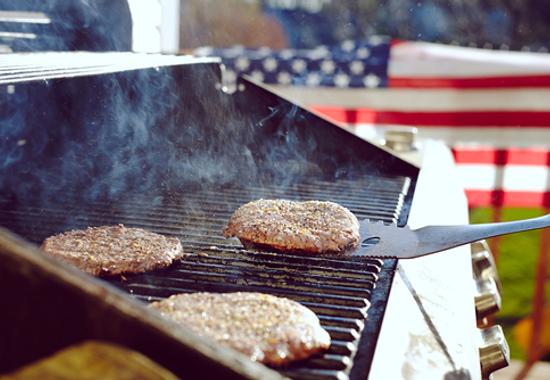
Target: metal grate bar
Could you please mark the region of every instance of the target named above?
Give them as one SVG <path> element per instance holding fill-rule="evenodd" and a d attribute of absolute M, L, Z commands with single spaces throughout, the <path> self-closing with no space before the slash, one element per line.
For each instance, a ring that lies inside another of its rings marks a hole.
<path fill-rule="evenodd" d="M 129 215 L 124 209 L 119 211 L 112 211 L 107 214 L 126 222 L 138 222 L 147 223 L 156 222 L 157 224 L 163 222 L 181 226 L 182 218 L 188 215 L 172 211 L 172 216 L 169 218 L 161 218 L 161 212 L 157 212 L 148 210 L 136 210 L 134 214 Z M 232 212 L 229 211 L 222 213 L 217 210 L 203 209 L 203 214 L 211 217 L 201 216 L 190 217 L 186 222 L 194 221 L 199 222 L 203 219 L 204 226 L 214 226 L 216 227 L 223 226 Z M 356 208 L 348 207 L 355 215 L 361 215 L 359 219 L 376 218 L 386 221 L 395 221 L 398 216 L 394 211 L 383 211 L 373 212 L 357 207 Z M 102 212 L 96 209 L 94 210 L 83 207 L 78 210 L 85 214 L 88 221 L 95 221 L 100 222 L 106 216 L 107 212 Z M 62 218 L 67 216 L 66 212 L 59 210 L 38 209 L 34 210 L 30 209 L 24 213 L 35 212 L 36 217 L 47 214 L 52 217 Z M 237 203 L 233 209 L 238 208 Z M 13 211 L 14 215 L 16 215 L 16 211 Z M 345 207 L 347 205 L 341 204 Z M 203 228 L 201 223 L 201 229 Z"/>
<path fill-rule="evenodd" d="M 287 376 L 295 379 L 306 380 L 343 380 L 348 379 L 348 375 L 343 371 L 324 370 L 320 369 L 301 368 L 291 371 L 282 371 L 283 374 Z"/>
<path fill-rule="evenodd" d="M 242 204 L 243 197 L 232 199 L 228 199 L 224 197 L 219 197 L 212 199 L 196 197 L 186 194 L 185 199 L 181 204 L 170 204 L 169 201 L 164 203 L 158 211 L 150 207 L 143 211 L 143 204 L 135 201 L 133 202 L 125 201 L 128 207 L 132 207 L 135 211 L 140 212 L 146 211 L 153 214 L 163 212 L 168 208 L 173 212 L 177 214 L 190 214 L 186 204 L 193 204 L 193 201 L 200 201 L 200 207 L 203 212 L 214 212 L 220 217 L 224 217 L 233 212 L 236 208 Z M 319 197 L 313 198 L 319 200 L 335 201 L 352 210 L 355 209 L 362 210 L 373 213 L 380 212 L 396 212 L 396 206 L 400 206 L 403 198 L 399 197 L 383 200 L 379 200 L 374 197 L 369 197 L 368 201 L 359 202 L 339 200 L 337 196 L 332 197 L 328 196 L 323 199 Z M 100 215 L 102 211 L 113 211 L 113 204 L 105 202 L 103 204 L 99 202 L 92 207 L 83 207 Z M 270 193 L 256 195 L 247 199 L 258 199 L 265 195 L 264 199 L 268 197 L 274 198 L 277 197 L 282 198 L 278 194 Z M 314 197 L 297 196 L 292 199 L 306 200 Z M 143 201 L 152 202 L 149 199 Z M 123 213 L 123 210 L 118 211 Z"/>
<path fill-rule="evenodd" d="M 139 284 L 131 283 L 124 287 L 133 290 L 140 289 L 143 294 L 151 287 L 158 288 L 176 288 L 182 292 L 191 291 L 195 289 L 193 285 L 200 287 L 217 286 L 215 287 L 231 289 L 243 282 L 249 289 L 262 292 L 276 293 L 283 296 L 294 296 L 301 301 L 308 302 L 329 302 L 335 305 L 349 306 L 361 308 L 365 308 L 369 305 L 364 298 L 345 296 L 332 293 L 319 293 L 318 290 L 326 290 L 320 287 L 316 292 L 314 286 L 310 287 L 300 286 L 291 286 L 292 290 L 281 289 L 277 284 L 271 284 L 261 285 L 261 281 L 250 281 L 247 277 L 244 281 L 242 277 L 237 277 L 229 278 L 220 276 L 216 279 L 214 275 L 210 280 L 206 275 L 198 279 L 197 276 L 189 276 L 189 278 L 169 278 L 159 283 Z M 303 292 L 300 295 L 293 294 L 295 291 Z M 215 283 L 219 281 L 221 284 Z"/>

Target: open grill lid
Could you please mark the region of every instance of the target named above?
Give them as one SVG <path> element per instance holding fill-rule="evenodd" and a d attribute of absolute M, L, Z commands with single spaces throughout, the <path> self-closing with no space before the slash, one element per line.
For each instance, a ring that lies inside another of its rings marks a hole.
<path fill-rule="evenodd" d="M 270 183 L 286 184 L 313 177 L 332 180 L 351 179 L 358 175 L 404 175 L 414 180 L 419 172 L 417 168 L 386 151 L 363 140 L 244 78 L 240 78 L 237 93 L 230 95 L 220 91 L 220 67 L 217 59 L 120 53 L 38 53 L 34 54 L 15 54 L 0 58 L 0 84 L 6 85 L 0 92 L 4 111 L 0 116 L 3 126 L 0 156 L 3 160 L 0 174 L 9 172 L 11 168 L 26 169 L 24 181 L 28 183 L 31 177 L 43 187 L 67 190 L 67 185 L 80 192 L 82 182 L 91 179 L 109 195 L 124 193 L 130 183 L 135 191 L 181 188 L 181 184 L 215 184 L 240 183 L 246 185 Z M 21 184 L 1 182 L 0 187 L 21 190 Z M 131 179 L 146 174 L 144 183 L 137 188 Z M 117 163 L 124 164 L 126 168 L 115 167 Z"/>
<path fill-rule="evenodd" d="M 167 271 L 112 283 L 145 300 L 166 296 L 172 292 L 206 290 L 222 291 L 255 289 L 291 297 L 314 309 L 335 340 L 328 353 L 304 366 L 291 368 L 285 374 L 298 378 L 323 378 L 364 377 L 369 365 L 396 261 L 324 259 L 253 255 L 242 250 L 237 242 L 221 240 L 221 225 L 238 204 L 261 197 L 334 200 L 351 209 L 356 215 L 405 225 L 419 169 L 242 77 L 235 94 L 220 92 L 220 71 L 216 60 L 122 54 L 89 55 L 89 65 L 70 54 L 60 53 L 57 59 L 67 57 L 68 67 L 55 67 L 55 57 L 49 65 L 27 67 L 28 76 L 19 67 L 0 79 L 6 85 L 0 93 L 7 110 L 0 117 L 7 124 L 0 145 L 1 224 L 36 243 L 52 233 L 99 224 L 124 223 L 179 237 L 190 252 L 207 254 L 186 258 Z M 226 350 L 210 351 L 211 346 L 198 353 L 181 348 L 192 341 L 181 338 L 186 332 L 165 336 L 170 327 L 146 314 L 144 319 L 123 316 L 117 324 L 118 336 L 103 322 L 122 312 L 109 301 L 115 299 L 127 313 L 135 305 L 101 282 L 72 271 L 67 275 L 51 261 L 35 255 L 30 248 L 7 235 L 3 237 L 2 254 L 11 257 L 2 268 L 7 290 L 22 282 L 30 286 L 6 295 L 12 312 L 0 317 L 2 325 L 33 325 L 38 309 L 45 323 L 17 333 L 22 343 L 41 331 L 56 331 L 49 322 L 56 321 L 59 311 L 74 326 L 73 334 L 53 342 L 43 338 L 31 356 L 22 355 L 26 350 L 0 350 L 3 357 L 10 358 L 0 370 L 7 370 L 78 339 L 90 336 L 118 341 L 141 351 L 181 376 L 195 376 L 203 367 L 187 368 L 170 351 L 217 362 L 216 371 L 233 376 L 268 378 L 273 372 L 261 372 L 263 367 L 242 365 L 238 355 L 223 356 Z M 142 328 L 159 332 L 159 341 L 149 335 L 138 342 L 127 336 Z M 45 302 L 60 293 L 72 294 L 62 305 Z M 104 301 L 102 313 L 79 318 Z M 284 282 L 279 283 L 262 273 L 271 265 L 270 273 Z M 297 280 L 294 285 L 285 283 L 289 272 Z M 154 351 L 161 341 L 171 350 Z M 340 278 L 356 278 L 346 287 Z M 95 296 L 83 295 L 90 285 Z M 72 305 L 82 313 L 69 313 Z M 56 284 L 42 288 L 41 282 Z"/>

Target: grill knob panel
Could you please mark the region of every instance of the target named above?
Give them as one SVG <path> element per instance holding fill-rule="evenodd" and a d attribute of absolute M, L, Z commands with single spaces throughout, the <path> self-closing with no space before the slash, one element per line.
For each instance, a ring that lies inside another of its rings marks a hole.
<path fill-rule="evenodd" d="M 384 134 L 384 144 L 389 148 L 397 152 L 408 152 L 416 150 L 415 144 L 416 136 L 418 132 L 417 128 L 413 127 L 404 127 L 400 128 L 395 128 L 387 129 Z"/>
<path fill-rule="evenodd" d="M 472 260 L 473 272 L 476 280 L 493 279 L 495 282 L 499 291 L 501 290 L 501 286 L 493 256 L 488 245 L 486 241 L 482 241 L 476 242 L 471 244 L 472 256 Z"/>
<path fill-rule="evenodd" d="M 481 338 L 481 344 L 479 352 L 482 376 L 483 379 L 489 379 L 489 376 L 494 372 L 509 365 L 510 357 L 509 347 L 504 336 L 501 326 L 497 325 L 486 328 L 480 330 Z"/>

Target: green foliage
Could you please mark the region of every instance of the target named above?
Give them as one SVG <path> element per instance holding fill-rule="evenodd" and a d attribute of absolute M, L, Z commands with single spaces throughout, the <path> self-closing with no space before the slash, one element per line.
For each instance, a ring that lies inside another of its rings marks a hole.
<path fill-rule="evenodd" d="M 537 260 L 540 247 L 540 231 L 529 231 L 498 238 L 498 253 L 497 266 L 502 285 L 502 294 L 503 300 L 502 309 L 496 317 L 495 323 L 501 324 L 504 328 L 511 351 L 512 357 L 523 359 L 526 355 L 518 345 L 512 333 L 512 329 L 515 323 L 531 313 Z M 537 217 L 545 213 L 545 209 L 529 208 L 504 208 L 502 212 L 502 221 L 514 220 Z M 493 221 L 493 210 L 488 208 L 478 208 L 470 210 L 470 223 L 483 223 Z M 550 284 L 547 280 L 546 293 L 546 299 L 550 301 Z"/>

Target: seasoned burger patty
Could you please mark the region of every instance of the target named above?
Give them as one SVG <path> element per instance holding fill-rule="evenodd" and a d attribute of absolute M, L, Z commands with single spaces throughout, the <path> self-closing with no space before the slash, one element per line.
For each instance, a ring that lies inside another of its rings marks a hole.
<path fill-rule="evenodd" d="M 254 247 L 285 252 L 296 252 L 313 254 L 326 253 L 340 253 L 357 245 L 360 238 L 358 220 L 349 210 L 333 202 L 310 201 L 300 202 L 285 200 L 266 200 L 262 199 L 243 205 L 232 215 L 224 232 L 225 237 L 237 236 L 245 247 Z"/>
<path fill-rule="evenodd" d="M 330 336 L 320 325 L 319 319 L 312 311 L 296 302 L 288 299 L 260 293 L 237 292 L 224 294 L 210 293 L 178 294 L 162 301 L 151 303 L 150 307 L 159 311 L 165 316 L 189 328 L 197 334 L 212 339 L 217 342 L 241 352 L 252 360 L 273 366 L 277 366 L 305 358 L 330 347 Z"/>
<path fill-rule="evenodd" d="M 84 230 L 75 230 L 49 237 L 43 243 L 41 247 L 46 253 L 67 263 L 71 264 L 92 275 L 114 275 L 124 273 L 139 273 L 168 266 L 176 259 L 183 255 L 181 243 L 177 238 L 167 237 L 138 228 L 128 228 L 121 225 L 115 226 L 90 227 Z"/>

